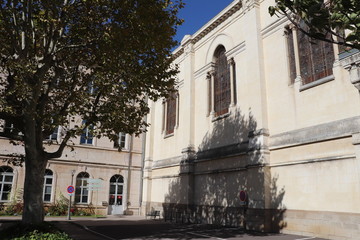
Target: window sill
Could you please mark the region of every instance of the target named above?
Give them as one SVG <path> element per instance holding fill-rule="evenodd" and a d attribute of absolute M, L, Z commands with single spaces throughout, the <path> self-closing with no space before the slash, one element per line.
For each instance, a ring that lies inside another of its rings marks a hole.
<path fill-rule="evenodd" d="M 323 84 L 331 81 L 335 79 L 334 75 L 329 75 L 331 76 L 328 76 L 324 78 L 322 78 L 310 83 L 302 85 L 299 90 L 300 92 L 306 90 Z"/>
<path fill-rule="evenodd" d="M 173 134 L 175 133 L 169 133 L 171 134 L 166 134 L 164 135 L 164 139 L 169 138 L 175 135 Z"/>
<path fill-rule="evenodd" d="M 214 116 L 212 119 L 212 123 L 213 122 L 229 117 L 231 113 L 230 112 L 230 111 L 226 113 L 219 116 L 215 116 L 217 117 Z"/>

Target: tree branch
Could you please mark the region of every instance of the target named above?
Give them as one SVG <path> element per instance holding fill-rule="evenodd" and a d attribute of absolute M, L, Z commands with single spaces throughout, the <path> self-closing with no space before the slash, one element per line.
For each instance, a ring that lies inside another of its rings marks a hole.
<path fill-rule="evenodd" d="M 64 138 L 63 138 L 61 143 L 57 151 L 51 153 L 44 151 L 46 159 L 60 158 L 61 157 L 64 150 L 67 145 L 67 143 L 70 138 L 73 134 L 73 130 L 68 130 L 66 134 Z"/>

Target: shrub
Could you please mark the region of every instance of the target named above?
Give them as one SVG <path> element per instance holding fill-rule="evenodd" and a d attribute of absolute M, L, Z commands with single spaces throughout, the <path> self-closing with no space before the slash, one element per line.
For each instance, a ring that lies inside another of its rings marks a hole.
<path fill-rule="evenodd" d="M 71 239 L 67 234 L 58 232 L 56 233 L 44 233 L 37 231 L 39 230 L 35 230 L 31 232 L 30 232 L 23 236 L 17 238 L 13 238 L 13 240 L 71 240 Z"/>
<path fill-rule="evenodd" d="M 24 225 L 20 222 L 15 222 L 11 226 L 6 227 L 0 231 L 0 239 L 5 240 L 72 240 L 69 236 L 64 233 L 60 232 L 53 224 L 46 222 L 41 223 L 43 224 L 35 225 Z"/>
<path fill-rule="evenodd" d="M 61 194 L 58 200 L 53 204 L 45 208 L 45 214 L 48 215 L 55 216 L 59 216 L 66 215 L 67 214 L 68 208 L 69 200 L 66 198 Z"/>
<path fill-rule="evenodd" d="M 8 204 L 4 206 L 4 213 L 7 215 L 21 215 L 23 211 L 23 204 L 22 200 L 23 192 L 23 188 L 22 190 L 21 188 L 16 191 L 14 197 L 13 195 L 12 201 Z"/>
<path fill-rule="evenodd" d="M 23 211 L 23 203 L 19 202 L 11 202 L 10 204 L 6 206 L 5 210 L 5 214 L 8 215 L 21 215 Z"/>
<path fill-rule="evenodd" d="M 81 216 L 90 216 L 95 214 L 94 208 L 90 203 L 90 205 L 84 208 L 80 208 L 76 207 L 72 213 L 74 214 L 72 215 Z"/>

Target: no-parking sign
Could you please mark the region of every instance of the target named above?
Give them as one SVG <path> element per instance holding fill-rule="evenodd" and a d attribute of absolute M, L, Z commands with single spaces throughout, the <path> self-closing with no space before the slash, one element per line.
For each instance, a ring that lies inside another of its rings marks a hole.
<path fill-rule="evenodd" d="M 74 186 L 71 186 L 71 185 L 67 187 L 67 191 L 70 195 L 71 194 L 74 192 L 75 189 Z"/>

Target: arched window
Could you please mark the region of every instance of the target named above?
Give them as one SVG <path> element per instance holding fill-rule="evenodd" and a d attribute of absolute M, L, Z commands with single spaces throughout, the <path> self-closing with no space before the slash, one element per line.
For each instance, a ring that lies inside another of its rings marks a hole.
<path fill-rule="evenodd" d="M 77 175 L 76 182 L 75 201 L 75 203 L 83 204 L 87 204 L 88 202 L 88 184 L 89 174 L 85 172 L 82 172 Z"/>
<path fill-rule="evenodd" d="M 223 46 L 219 46 L 216 50 L 214 55 L 215 59 L 214 87 L 214 106 L 215 116 L 219 116 L 227 113 L 230 105 L 231 99 L 230 71 L 230 66 L 229 66 L 227 58 L 225 54 L 226 50 Z"/>
<path fill-rule="evenodd" d="M 0 202 L 6 202 L 10 200 L 10 195 L 13 183 L 13 176 L 14 176 L 12 168 L 7 166 L 3 166 L 1 167 L 0 168 Z"/>
<path fill-rule="evenodd" d="M 122 206 L 123 204 L 123 186 L 124 180 L 123 176 L 119 175 L 115 175 L 111 177 L 110 182 L 109 201 L 109 205 L 113 205 Z"/>
<path fill-rule="evenodd" d="M 51 170 L 47 169 L 45 170 L 44 181 L 43 197 L 43 201 L 46 202 L 51 202 L 52 191 L 53 177 L 53 172 Z"/>

